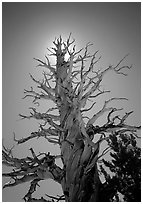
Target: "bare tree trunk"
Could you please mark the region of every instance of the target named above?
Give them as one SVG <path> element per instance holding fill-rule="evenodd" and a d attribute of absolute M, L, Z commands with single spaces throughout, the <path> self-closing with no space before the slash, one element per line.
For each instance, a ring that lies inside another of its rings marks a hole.
<path fill-rule="evenodd" d="M 84 136 L 81 130 L 81 117 L 80 102 L 73 97 L 74 101 L 72 101 L 73 93 L 72 81 L 70 72 L 73 67 L 73 56 L 74 55 L 70 54 L 70 60 L 68 63 L 64 61 L 64 56 L 63 51 L 61 48 L 61 38 L 56 45 L 57 49 L 56 56 L 57 54 L 57 63 L 56 68 L 57 72 L 56 87 L 56 95 L 59 101 L 60 124 L 64 131 L 60 135 L 61 152 L 64 169 L 64 175 L 62 181 L 62 186 L 66 201 L 70 201 L 74 202 L 79 201 L 97 201 L 98 193 L 99 178 L 98 173 L 96 162 L 90 169 L 86 169 L 90 158 L 92 154 L 92 148 L 89 144 L 85 144 L 84 140 Z"/>
<path fill-rule="evenodd" d="M 78 129 L 78 124 L 77 126 L 76 124 L 72 126 L 70 132 L 69 130 L 69 135 L 72 136 L 71 138 L 75 137 L 74 142 L 72 138 L 72 142 L 70 141 L 70 137 L 66 139 L 69 141 L 64 141 L 61 147 L 61 149 L 63 157 L 64 169 L 65 171 L 64 176 L 62 182 L 62 186 L 66 201 L 78 202 L 83 201 L 97 201 L 98 197 L 98 191 L 99 179 L 97 167 L 96 162 L 90 170 L 86 169 L 87 166 L 90 161 L 89 159 L 91 155 L 91 150 L 89 155 L 85 155 L 88 157 L 83 159 L 83 154 L 85 145 L 82 139 L 82 134 Z M 87 154 L 89 153 L 87 150 Z M 83 160 L 86 159 L 88 160 Z"/>

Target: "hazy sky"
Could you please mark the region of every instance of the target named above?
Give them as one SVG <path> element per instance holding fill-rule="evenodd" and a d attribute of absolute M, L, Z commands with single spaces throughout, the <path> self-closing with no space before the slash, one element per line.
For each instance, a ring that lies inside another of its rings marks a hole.
<path fill-rule="evenodd" d="M 78 48 L 84 47 L 86 43 L 90 41 L 94 44 L 93 50 L 98 50 L 102 57 L 98 68 L 105 68 L 111 64 L 115 64 L 128 53 L 130 54 L 124 64 L 133 64 L 133 69 L 128 72 L 128 77 L 118 76 L 110 72 L 105 78 L 103 84 L 106 89 L 112 90 L 113 96 L 122 97 L 127 97 L 130 101 L 122 103 L 118 102 L 122 107 L 124 103 L 125 111 L 134 110 L 134 115 L 130 118 L 130 122 L 134 124 L 140 124 L 141 86 L 141 54 L 140 50 L 141 44 L 141 24 L 140 3 L 52 3 L 3 3 L 2 16 L 2 48 L 3 70 L 2 68 L 3 86 L 2 98 L 3 102 L 3 132 L 4 144 L 10 147 L 13 143 L 13 132 L 15 132 L 17 138 L 25 137 L 38 128 L 37 122 L 19 120 L 18 113 L 29 114 L 28 107 L 32 106 L 31 100 L 22 100 L 24 87 L 27 89 L 34 85 L 29 76 L 30 72 L 40 80 L 40 71 L 36 68 L 36 63 L 33 59 L 33 57 L 43 58 L 47 52 L 46 48 L 52 46 L 52 41 L 61 34 L 65 40 L 68 36 L 71 31 L 73 36 L 76 40 L 76 44 Z M 36 139 L 24 145 L 15 147 L 14 155 L 18 155 L 18 157 L 24 157 L 31 153 L 27 150 L 32 146 L 38 154 L 39 151 L 47 151 L 51 150 L 53 153 L 57 151 L 54 147 L 47 145 L 46 141 L 41 139 L 37 140 Z M 25 187 L 30 184 L 25 184 L 9 189 L 3 189 L 3 201 L 20 202 L 22 197 L 28 191 Z M 48 185 L 45 182 L 41 184 L 43 187 L 40 193 L 47 193 L 52 194 L 53 188 L 55 192 L 60 192 L 59 188 L 52 182 L 47 181 Z M 47 109 L 51 105 L 48 101 L 46 105 L 42 106 L 42 110 Z M 9 171 L 5 167 L 4 171 Z"/>

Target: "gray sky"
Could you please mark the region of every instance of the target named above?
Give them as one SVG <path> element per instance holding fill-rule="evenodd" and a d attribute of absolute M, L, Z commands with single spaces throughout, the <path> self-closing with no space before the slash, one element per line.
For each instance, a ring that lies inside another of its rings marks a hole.
<path fill-rule="evenodd" d="M 83 48 L 88 41 L 94 43 L 93 50 L 98 50 L 102 57 L 99 63 L 99 68 L 105 68 L 111 64 L 115 64 L 128 53 L 131 53 L 123 64 L 133 64 L 133 68 L 128 73 L 128 77 L 118 76 L 111 72 L 105 77 L 103 84 L 106 89 L 112 90 L 111 96 L 122 97 L 126 97 L 130 100 L 127 102 L 117 102 L 123 107 L 124 105 L 126 112 L 134 109 L 134 113 L 129 121 L 132 124 L 140 124 L 141 98 L 141 55 L 140 51 L 141 43 L 140 39 L 141 35 L 140 8 L 140 3 L 56 3 L 45 3 L 3 3 L 2 16 L 2 42 L 3 40 L 2 48 L 3 70 L 2 68 L 3 86 L 2 98 L 3 106 L 3 132 L 4 144 L 9 147 L 13 144 L 13 132 L 15 132 L 17 138 L 25 137 L 38 128 L 38 123 L 35 121 L 29 121 L 19 120 L 18 113 L 29 114 L 28 107 L 32 106 L 31 100 L 22 100 L 24 87 L 27 89 L 34 85 L 29 76 L 30 72 L 40 80 L 40 70 L 36 68 L 36 63 L 32 57 L 38 57 L 44 59 L 44 55 L 47 54 L 46 48 L 52 46 L 52 41 L 61 34 L 65 40 L 68 36 L 71 31 L 73 36 L 76 40 L 76 44 L 78 48 Z M 15 147 L 14 155 L 18 155 L 18 157 L 23 157 L 31 153 L 27 150 L 32 146 L 38 154 L 39 150 L 57 152 L 57 149 L 48 145 L 45 140 L 40 139 L 34 140 L 24 145 Z M 3 201 L 20 202 L 22 196 L 28 191 L 24 188 L 29 184 L 25 185 L 3 190 Z M 46 189 L 44 192 L 51 194 L 53 190 L 59 193 L 61 189 L 51 182 L 41 183 L 42 189 L 39 193 Z M 47 105 L 41 106 L 41 110 L 48 109 L 51 103 L 47 102 Z M 5 172 L 9 170 L 4 167 Z M 101 103 L 105 101 L 98 101 Z"/>

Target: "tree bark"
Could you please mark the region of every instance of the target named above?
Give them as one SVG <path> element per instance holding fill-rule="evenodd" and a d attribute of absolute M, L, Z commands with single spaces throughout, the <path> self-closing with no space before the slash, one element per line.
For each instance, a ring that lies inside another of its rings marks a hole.
<path fill-rule="evenodd" d="M 71 202 L 90 201 L 98 201 L 98 193 L 99 179 L 96 161 L 94 164 L 87 172 L 87 167 L 90 163 L 90 159 L 92 154 L 92 148 L 87 144 L 84 141 L 85 136 L 83 134 L 81 130 L 80 119 L 81 119 L 80 102 L 74 98 L 73 102 L 71 98 L 68 98 L 68 95 L 72 97 L 73 89 L 71 80 L 68 76 L 70 69 L 73 65 L 73 57 L 71 53 L 70 58 L 69 64 L 64 61 L 64 56 L 63 52 L 61 48 L 61 42 L 59 41 L 57 45 L 57 49 L 56 53 L 57 59 L 56 71 L 57 69 L 56 90 L 56 95 L 59 101 L 60 125 L 64 130 L 60 135 L 60 144 L 62 159 L 64 167 L 64 175 L 62 181 L 62 186 L 65 197 L 65 201 Z"/>

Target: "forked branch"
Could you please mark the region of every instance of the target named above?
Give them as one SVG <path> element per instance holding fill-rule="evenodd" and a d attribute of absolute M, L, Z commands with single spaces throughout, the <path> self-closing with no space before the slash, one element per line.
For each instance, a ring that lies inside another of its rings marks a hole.
<path fill-rule="evenodd" d="M 98 118 L 102 116 L 105 112 L 115 110 L 113 111 L 117 110 L 119 110 L 112 107 L 107 107 L 108 103 L 112 102 L 110 101 L 121 100 L 129 100 L 125 98 L 112 98 L 106 101 L 105 102 L 102 109 L 95 114 L 94 114 L 92 118 L 88 121 L 87 126 L 92 124 L 93 125 Z"/>

